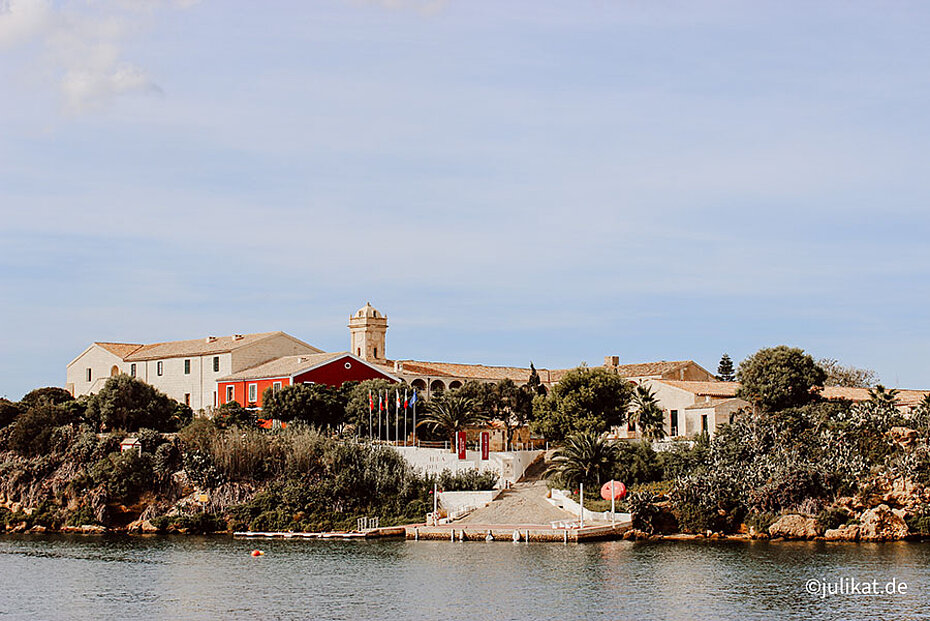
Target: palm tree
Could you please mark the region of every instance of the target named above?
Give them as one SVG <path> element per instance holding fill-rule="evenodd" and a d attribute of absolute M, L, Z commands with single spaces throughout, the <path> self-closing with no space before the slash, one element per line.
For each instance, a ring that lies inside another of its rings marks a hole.
<path fill-rule="evenodd" d="M 632 397 L 632 409 L 629 415 L 629 420 L 638 426 L 643 437 L 649 440 L 662 440 L 666 434 L 664 424 L 664 412 L 657 402 L 655 394 L 647 385 L 636 385 Z"/>
<path fill-rule="evenodd" d="M 880 407 L 890 409 L 896 409 L 899 394 L 899 390 L 894 388 L 888 389 L 879 384 L 874 388 L 869 388 L 868 392 L 871 402 Z"/>
<path fill-rule="evenodd" d="M 450 437 L 453 452 L 455 445 L 455 434 L 468 428 L 487 422 L 488 416 L 479 406 L 476 400 L 454 392 L 434 396 L 427 404 L 428 410 L 416 426 L 426 425 L 443 432 Z"/>
<path fill-rule="evenodd" d="M 567 438 L 564 445 L 557 449 L 544 476 L 558 475 L 566 484 L 589 483 L 595 482 L 599 487 L 602 479 L 610 475 L 617 463 L 619 457 L 617 447 L 608 441 L 605 434 L 599 435 L 589 431 L 576 434 Z"/>

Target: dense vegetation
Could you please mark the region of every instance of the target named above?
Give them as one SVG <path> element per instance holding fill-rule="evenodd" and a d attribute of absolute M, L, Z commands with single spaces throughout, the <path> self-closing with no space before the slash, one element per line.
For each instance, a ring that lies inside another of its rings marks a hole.
<path fill-rule="evenodd" d="M 340 393 L 346 402 L 355 390 L 368 390 L 355 384 L 342 390 L 283 391 L 274 398 L 274 410 L 292 423 L 285 429 L 268 431 L 255 428 L 255 414 L 234 403 L 222 407 L 214 419 L 191 418 L 190 411 L 140 381 L 123 376 L 111 378 L 99 394 L 78 401 L 59 389 L 35 390 L 18 403 L 0 402 L 0 525 L 0 529 L 61 528 L 87 526 L 122 527 L 145 520 L 153 528 L 202 532 L 240 528 L 287 530 L 311 530 L 354 527 L 357 517 L 379 517 L 382 525 L 421 520 L 432 504 L 430 493 L 435 484 L 445 490 L 490 488 L 496 484 L 496 476 L 469 472 L 431 477 L 418 474 L 392 449 L 358 441 L 339 418 L 327 425 L 310 409 L 331 412 Z M 140 440 L 142 451 L 119 452 L 119 443 L 130 433 Z M 155 429 L 141 426 L 147 421 L 157 425 Z"/>

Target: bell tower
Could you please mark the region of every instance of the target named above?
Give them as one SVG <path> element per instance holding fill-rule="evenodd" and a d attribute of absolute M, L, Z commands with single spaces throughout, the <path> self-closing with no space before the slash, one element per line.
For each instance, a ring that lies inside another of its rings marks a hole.
<path fill-rule="evenodd" d="M 366 361 L 384 363 L 386 359 L 385 345 L 387 325 L 387 317 L 374 308 L 369 302 L 350 317 L 348 325 L 351 337 L 351 346 L 350 353 Z"/>

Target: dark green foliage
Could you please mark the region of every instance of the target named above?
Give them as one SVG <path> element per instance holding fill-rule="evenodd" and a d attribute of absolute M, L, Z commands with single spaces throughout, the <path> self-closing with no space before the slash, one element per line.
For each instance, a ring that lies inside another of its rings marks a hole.
<path fill-rule="evenodd" d="M 335 429 L 345 421 L 345 406 L 340 391 L 323 384 L 297 384 L 284 387 L 276 391 L 272 388 L 265 389 L 262 399 L 262 413 L 264 418 L 272 418 L 287 422 L 296 421 L 322 428 L 327 427 Z"/>
<path fill-rule="evenodd" d="M 767 534 L 770 526 L 779 518 L 778 514 L 767 512 L 751 512 L 745 516 L 744 521 L 747 527 L 754 529 L 758 533 L 763 533 Z"/>
<path fill-rule="evenodd" d="M 828 530 L 835 529 L 846 524 L 850 518 L 849 513 L 843 509 L 834 507 L 822 510 L 816 517 L 818 531 L 822 534 Z"/>
<path fill-rule="evenodd" d="M 617 461 L 610 478 L 623 482 L 626 486 L 663 480 L 664 476 L 664 469 L 658 453 L 652 449 L 651 444 L 647 442 L 617 442 L 616 446 L 617 450 Z"/>
<path fill-rule="evenodd" d="M 412 394 L 412 389 L 405 384 L 398 384 L 384 379 L 374 379 L 344 385 L 342 391 L 346 398 L 345 413 L 345 421 L 354 426 L 360 437 L 377 436 L 377 428 L 379 395 L 392 394 L 399 389 L 402 394 L 406 388 L 408 396 Z M 370 417 L 369 400 L 371 394 L 374 410 Z M 419 402 L 418 413 L 422 411 L 423 400 Z M 373 432 L 369 428 L 369 420 L 372 421 Z M 412 427 L 412 418 L 406 422 Z M 423 399 L 424 395 L 420 395 L 419 399 Z"/>
<path fill-rule="evenodd" d="M 255 428 L 257 421 L 257 416 L 254 410 L 250 410 L 243 407 L 236 401 L 230 401 L 220 406 L 215 412 L 213 419 L 214 423 L 218 428 L 239 427 L 245 429 Z"/>
<path fill-rule="evenodd" d="M 496 473 L 489 471 L 480 472 L 476 469 L 453 472 L 446 470 L 437 477 L 426 477 L 425 484 L 429 488 L 434 482 L 440 491 L 474 491 L 495 489 L 499 479 Z"/>
<path fill-rule="evenodd" d="M 210 534 L 227 530 L 227 523 L 222 517 L 203 512 L 187 515 L 180 514 L 169 516 L 160 516 L 152 519 L 150 523 L 162 533 L 171 532 L 181 532 L 189 534 Z"/>
<path fill-rule="evenodd" d="M 618 447 L 604 436 L 585 431 L 566 438 L 565 443 L 556 450 L 545 475 L 554 479 L 561 485 L 575 486 L 581 483 L 600 487 L 601 483 L 610 479 L 618 464 Z"/>
<path fill-rule="evenodd" d="M 546 397 L 546 391 L 542 384 L 538 373 L 534 365 L 531 360 L 530 365 L 530 375 L 526 387 L 532 396 L 539 396 Z"/>
<path fill-rule="evenodd" d="M 655 532 L 655 523 L 658 515 L 658 511 L 654 504 L 654 495 L 648 492 L 630 492 L 624 502 L 626 509 L 631 515 L 633 528 L 651 534 Z"/>
<path fill-rule="evenodd" d="M 16 418 L 23 413 L 24 409 L 19 405 L 8 400 L 0 398 L 0 429 L 13 423 Z"/>
<path fill-rule="evenodd" d="M 140 494 L 154 488 L 154 475 L 151 456 L 145 454 L 140 455 L 135 451 L 130 451 L 123 453 L 114 453 L 98 462 L 91 470 L 90 475 L 95 484 L 105 486 L 109 499 L 113 502 L 128 504 L 138 499 Z"/>
<path fill-rule="evenodd" d="M 74 423 L 73 412 L 67 405 L 57 406 L 47 402 L 42 402 L 37 405 L 31 407 L 24 413 L 20 415 L 12 425 L 8 442 L 10 448 L 23 456 L 34 456 L 50 453 L 57 449 L 67 448 L 67 444 L 62 446 L 63 437 L 60 432 L 55 432 L 58 427 Z"/>
<path fill-rule="evenodd" d="M 667 435 L 664 426 L 664 412 L 660 406 L 652 389 L 645 385 L 635 385 L 632 395 L 632 407 L 628 415 L 630 423 L 634 423 L 643 437 L 649 440 L 661 440 Z"/>
<path fill-rule="evenodd" d="M 140 428 L 135 436 L 141 444 L 142 452 L 149 454 L 154 454 L 160 445 L 169 442 L 162 433 L 152 429 L 144 428 Z"/>
<path fill-rule="evenodd" d="M 587 432 L 599 434 L 627 421 L 627 410 L 631 400 L 632 385 L 613 371 L 609 369 L 580 367 L 567 372 L 547 397 L 537 396 L 533 401 L 532 427 L 550 440 L 561 440 L 576 433 Z"/>
<path fill-rule="evenodd" d="M 210 454 L 196 449 L 185 452 L 183 457 L 184 469 L 191 481 L 202 488 L 208 489 L 213 488 L 223 483 L 225 479 L 220 471 L 216 467 Z"/>
<path fill-rule="evenodd" d="M 23 397 L 20 402 L 21 408 L 26 409 L 41 405 L 50 405 L 57 406 L 74 400 L 74 397 L 67 391 L 59 387 L 46 387 L 32 390 Z"/>
<path fill-rule="evenodd" d="M 455 447 L 455 436 L 456 432 L 484 424 L 489 420 L 489 414 L 484 408 L 484 404 L 477 400 L 459 391 L 453 390 L 433 397 L 426 405 L 425 411 L 418 421 L 418 426 L 425 426 L 433 429 L 450 440 L 450 446 Z"/>
<path fill-rule="evenodd" d="M 108 378 L 101 391 L 90 397 L 87 404 L 88 416 L 92 419 L 100 422 L 103 429 L 110 430 L 119 429 L 133 432 L 143 426 L 160 431 L 176 431 L 191 408 L 185 408 L 147 383 L 124 374 Z"/>
<path fill-rule="evenodd" d="M 181 468 L 182 464 L 181 458 L 181 454 L 176 444 L 172 442 L 167 442 L 158 446 L 154 453 L 152 460 L 153 468 L 155 475 L 162 478 L 166 478 Z"/>
<path fill-rule="evenodd" d="M 804 353 L 802 349 L 779 346 L 760 350 L 741 363 L 738 374 L 741 385 L 738 391 L 738 396 L 768 411 L 775 411 L 786 408 L 803 406 L 816 398 L 815 387 L 822 387 L 826 378 L 826 373 L 816 363 L 812 357 Z"/>
<path fill-rule="evenodd" d="M 736 377 L 733 361 L 726 352 L 722 356 L 718 365 L 716 380 L 730 382 L 735 381 Z"/>

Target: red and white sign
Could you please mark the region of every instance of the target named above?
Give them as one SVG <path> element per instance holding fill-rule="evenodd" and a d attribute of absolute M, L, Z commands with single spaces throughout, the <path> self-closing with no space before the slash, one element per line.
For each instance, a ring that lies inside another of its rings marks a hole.
<path fill-rule="evenodd" d="M 458 459 L 462 460 L 466 459 L 466 431 L 459 431 L 456 435 L 456 446 L 458 455 Z"/>
<path fill-rule="evenodd" d="M 481 459 L 485 461 L 489 459 L 490 437 L 489 432 L 481 432 L 480 436 L 481 452 Z"/>

